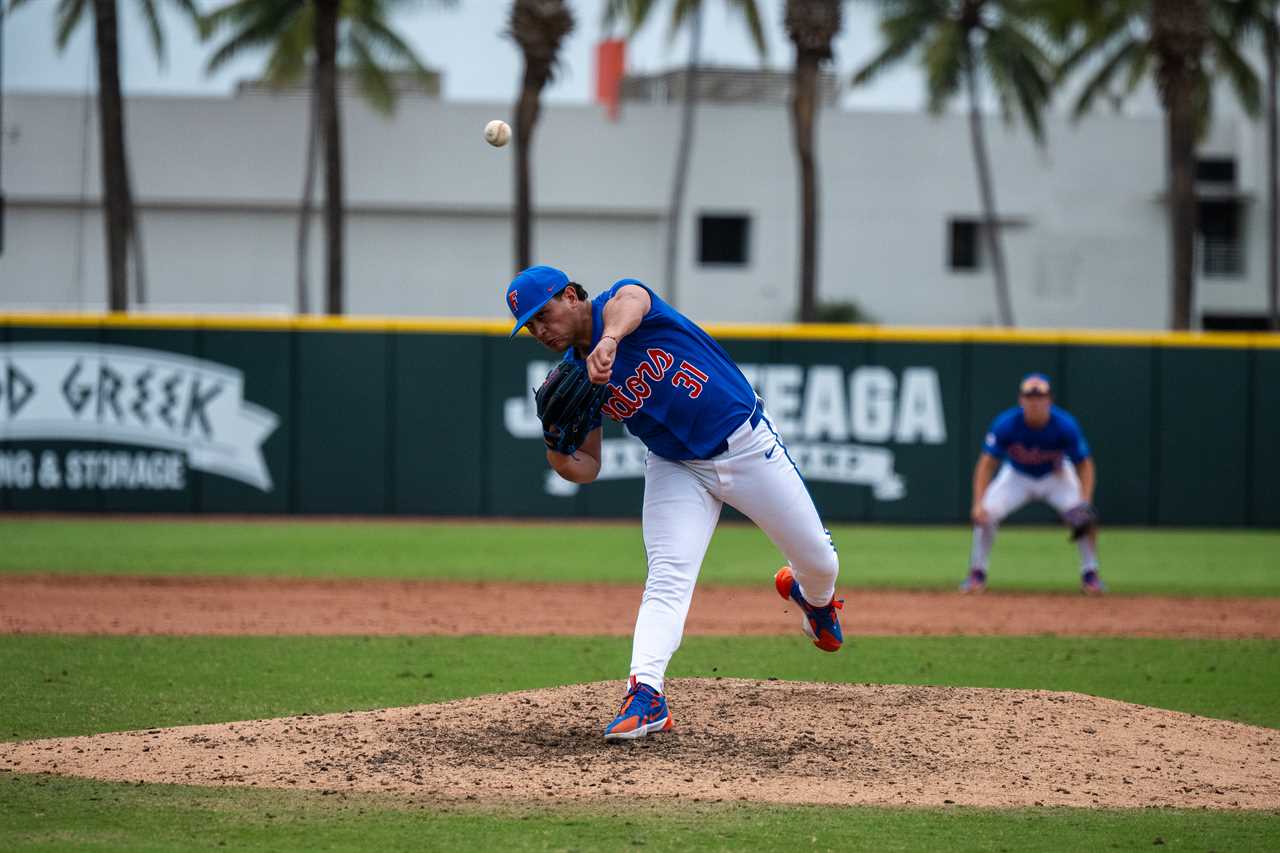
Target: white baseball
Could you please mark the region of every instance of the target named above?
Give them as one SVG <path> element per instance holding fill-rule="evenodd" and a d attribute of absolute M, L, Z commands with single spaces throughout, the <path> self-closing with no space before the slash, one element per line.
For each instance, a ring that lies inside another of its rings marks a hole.
<path fill-rule="evenodd" d="M 491 146 L 500 147 L 506 145 L 510 139 L 511 133 L 511 127 L 504 121 L 495 119 L 487 123 L 484 129 L 484 138 Z"/>

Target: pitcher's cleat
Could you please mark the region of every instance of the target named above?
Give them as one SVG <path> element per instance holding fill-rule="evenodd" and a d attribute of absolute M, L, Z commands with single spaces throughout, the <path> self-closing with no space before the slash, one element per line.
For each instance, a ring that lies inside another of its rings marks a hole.
<path fill-rule="evenodd" d="M 844 599 L 833 599 L 829 604 L 822 606 L 811 605 L 803 598 L 790 566 L 785 564 L 775 575 L 775 587 L 780 597 L 797 602 L 803 613 L 802 630 L 813 641 L 815 646 L 823 651 L 834 652 L 839 650 L 843 642 L 843 636 L 836 610 L 843 609 Z"/>
<path fill-rule="evenodd" d="M 648 685 L 638 682 L 632 675 L 628 692 L 617 715 L 604 731 L 604 737 L 608 740 L 626 740 L 642 738 L 651 733 L 670 731 L 673 727 L 673 722 L 669 713 L 665 696 Z"/>
<path fill-rule="evenodd" d="M 981 569 L 973 568 L 959 587 L 960 592 L 968 594 L 980 594 L 986 591 L 986 572 Z"/>
<path fill-rule="evenodd" d="M 1081 575 L 1081 592 L 1087 595 L 1101 595 L 1106 592 L 1106 587 L 1096 570 L 1088 570 Z"/>

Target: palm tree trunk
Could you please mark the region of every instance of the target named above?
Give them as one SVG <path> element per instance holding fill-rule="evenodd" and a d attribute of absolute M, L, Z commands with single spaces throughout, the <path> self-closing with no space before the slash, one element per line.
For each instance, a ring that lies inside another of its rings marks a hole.
<path fill-rule="evenodd" d="M 132 216 L 127 170 L 125 164 L 124 119 L 119 73 L 118 19 L 115 0 L 93 0 L 99 89 L 98 94 L 105 233 L 107 251 L 108 305 L 110 311 L 126 311 L 128 306 L 127 245 L 129 226 Z"/>
<path fill-rule="evenodd" d="M 816 284 L 817 230 L 817 194 L 816 161 L 813 142 L 817 100 L 817 88 L 821 58 L 815 53 L 797 47 L 796 65 L 794 71 L 791 98 L 793 141 L 797 158 L 801 188 L 800 322 L 815 322 L 817 313 Z"/>
<path fill-rule="evenodd" d="M 978 100 L 976 74 L 972 57 L 972 43 L 966 49 L 965 70 L 966 84 L 969 103 L 969 123 L 984 220 L 983 231 L 993 268 L 999 324 L 1008 328 L 1014 325 L 1009 286 L 1004 258 L 992 176 L 986 146 Z"/>
<path fill-rule="evenodd" d="M 1195 139 L 1195 120 L 1192 103 L 1191 81 L 1187 75 L 1182 75 L 1178 84 L 1172 86 L 1168 94 L 1167 116 L 1170 244 L 1172 251 L 1171 329 L 1188 330 L 1191 324 L 1194 267 L 1194 247 L 1197 213 L 1194 187 Z"/>
<path fill-rule="evenodd" d="M 517 271 L 526 268 L 532 264 L 532 235 L 533 221 L 531 175 L 530 164 L 534 131 L 540 115 L 540 93 L 547 79 L 548 70 L 540 68 L 540 63 L 526 59 L 521 90 L 515 109 L 515 125 L 514 132 L 516 149 L 514 158 L 515 180 L 515 258 Z"/>
<path fill-rule="evenodd" d="M 680 133 L 677 148 L 677 159 L 668 214 L 665 266 L 666 300 L 674 307 L 677 303 L 678 279 L 677 265 L 679 241 L 683 204 L 687 186 L 687 179 L 691 157 L 699 79 L 699 62 L 703 8 L 703 3 L 696 3 L 693 8 L 690 26 L 690 53 L 685 79 L 685 87 Z"/>
<path fill-rule="evenodd" d="M 319 136 L 318 107 L 320 96 L 318 83 L 319 75 L 313 65 L 310 76 L 310 93 L 308 102 L 307 137 L 303 185 L 296 242 L 296 309 L 298 314 L 310 313 L 309 296 L 309 242 Z"/>
<path fill-rule="evenodd" d="M 1280 49 L 1280 20 L 1273 19 L 1266 33 L 1267 95 L 1268 205 L 1268 311 L 1270 328 L 1280 333 L 1280 248 L 1280 178 L 1278 174 L 1280 155 L 1278 148 L 1277 90 L 1278 60 L 1277 54 Z M 1274 13 L 1280 17 L 1280 7 Z"/>
<path fill-rule="evenodd" d="M 129 220 L 128 227 L 130 254 L 133 266 L 134 290 L 135 305 L 145 305 L 148 300 L 148 292 L 141 230 L 140 215 L 136 202 L 132 197 L 131 189 L 132 181 L 126 160 L 126 184 L 130 190 Z"/>
<path fill-rule="evenodd" d="M 314 0 L 316 9 L 315 32 L 317 88 L 320 94 L 318 105 L 318 119 L 324 142 L 325 166 L 326 296 L 326 311 L 332 315 L 343 314 L 343 268 L 344 258 L 342 150 L 336 74 L 336 55 L 339 0 Z"/>

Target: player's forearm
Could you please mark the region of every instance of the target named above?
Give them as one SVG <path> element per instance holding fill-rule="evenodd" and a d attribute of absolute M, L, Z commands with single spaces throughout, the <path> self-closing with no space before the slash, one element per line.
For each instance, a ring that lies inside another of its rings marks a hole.
<path fill-rule="evenodd" d="M 547 450 L 547 458 L 550 465 L 561 478 L 577 484 L 586 484 L 594 481 L 597 477 L 601 467 L 599 459 L 587 454 L 580 449 L 573 454 L 568 455 L 552 450 Z"/>
<path fill-rule="evenodd" d="M 972 503 L 974 507 L 980 505 L 996 469 L 996 459 L 985 453 L 980 456 L 974 471 L 972 482 Z"/>
<path fill-rule="evenodd" d="M 1090 458 L 1082 461 L 1078 467 L 1078 471 L 1081 488 L 1081 496 L 1083 501 L 1087 503 L 1092 503 L 1096 482 L 1096 468 L 1092 459 Z"/>
<path fill-rule="evenodd" d="M 625 291 L 619 293 L 607 302 L 603 311 L 604 325 L 602 336 L 610 336 L 619 341 L 636 329 L 649 309 L 646 299 L 637 294 Z"/>

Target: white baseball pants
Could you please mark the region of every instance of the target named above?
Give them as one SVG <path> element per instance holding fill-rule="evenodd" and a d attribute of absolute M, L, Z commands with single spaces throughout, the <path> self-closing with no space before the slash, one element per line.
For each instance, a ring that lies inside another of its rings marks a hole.
<path fill-rule="evenodd" d="M 998 525 L 1008 516 L 1033 499 L 1049 503 L 1061 516 L 1083 502 L 1080 483 L 1074 465 L 1067 458 L 1056 470 L 1040 478 L 1034 478 L 1018 471 L 1008 464 L 1003 464 L 983 496 L 982 505 L 989 515 L 988 524 L 974 526 L 969 563 L 970 568 L 987 571 Z M 1082 573 L 1098 569 L 1098 559 L 1092 535 L 1078 539 Z"/>
<path fill-rule="evenodd" d="M 838 568 L 837 554 L 803 481 L 766 413 L 753 429 L 748 420 L 727 439 L 727 450 L 710 460 L 672 461 L 651 453 L 647 454 L 642 525 L 649 570 L 634 632 L 631 676 L 661 692 L 666 669 L 680 643 L 698 572 L 725 502 L 760 526 L 790 564 L 806 601 L 823 606 L 832 600 Z"/>
<path fill-rule="evenodd" d="M 982 504 L 990 516 L 993 523 L 997 524 L 1031 500 L 1039 500 L 1048 503 L 1061 515 L 1082 502 L 1081 487 L 1074 465 L 1065 458 L 1056 470 L 1040 478 L 1034 478 L 1018 471 L 1008 464 L 1003 464 L 983 496 Z"/>

